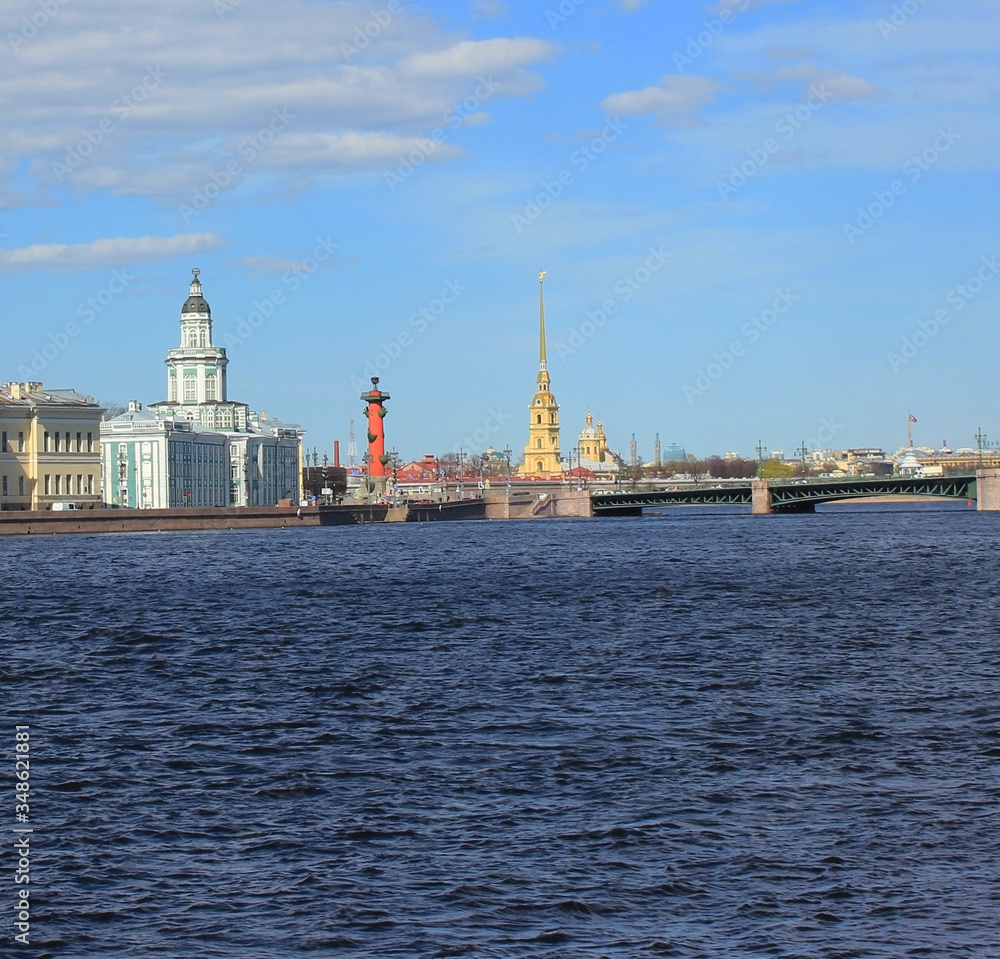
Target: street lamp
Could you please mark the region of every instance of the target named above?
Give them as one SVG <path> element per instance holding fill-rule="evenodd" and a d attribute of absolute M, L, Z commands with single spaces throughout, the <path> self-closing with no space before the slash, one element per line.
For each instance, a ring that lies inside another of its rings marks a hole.
<path fill-rule="evenodd" d="M 397 451 L 394 447 L 390 453 L 392 468 L 392 503 L 393 507 L 397 507 L 398 477 L 398 470 L 399 460 Z"/>
<path fill-rule="evenodd" d="M 761 440 L 759 439 L 756 447 L 756 451 L 758 455 L 758 478 L 761 477 L 763 470 L 763 454 L 767 451 L 767 447 L 763 445 Z"/>

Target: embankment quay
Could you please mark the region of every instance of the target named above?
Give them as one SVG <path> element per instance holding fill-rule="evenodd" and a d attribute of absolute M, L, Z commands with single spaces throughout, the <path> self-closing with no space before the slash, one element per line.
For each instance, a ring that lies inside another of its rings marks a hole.
<path fill-rule="evenodd" d="M 58 511 L 0 511 L 0 535 L 41 535 L 79 533 L 152 532 L 266 528 L 298 528 L 400 522 L 607 517 L 640 515 L 644 509 L 678 506 L 747 506 L 754 515 L 813 512 L 818 504 L 852 500 L 933 499 L 976 501 L 978 510 L 1000 511 L 1000 469 L 987 469 L 974 474 L 921 478 L 917 477 L 795 481 L 744 480 L 637 490 L 576 490 L 559 484 L 535 483 L 467 498 L 409 502 L 398 506 L 382 503 L 306 506 L 151 509 L 105 509 Z"/>

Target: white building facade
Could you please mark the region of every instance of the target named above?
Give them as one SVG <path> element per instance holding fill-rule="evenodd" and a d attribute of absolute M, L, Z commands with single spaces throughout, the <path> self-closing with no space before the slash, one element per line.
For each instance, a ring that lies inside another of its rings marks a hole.
<path fill-rule="evenodd" d="M 181 311 L 181 347 L 170 349 L 166 358 L 168 398 L 145 409 L 133 400 L 125 413 L 101 424 L 102 475 L 106 503 L 128 508 L 157 508 L 276 505 L 280 500 L 298 501 L 301 494 L 301 444 L 304 431 L 296 425 L 278 422 L 251 410 L 247 404 L 228 399 L 226 350 L 213 345 L 210 307 L 203 298 L 198 269 L 194 270 L 189 295 Z"/>

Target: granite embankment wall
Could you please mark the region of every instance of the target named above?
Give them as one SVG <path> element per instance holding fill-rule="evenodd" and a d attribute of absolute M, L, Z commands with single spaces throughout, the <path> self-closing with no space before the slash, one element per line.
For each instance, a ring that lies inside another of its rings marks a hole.
<path fill-rule="evenodd" d="M 587 490 L 578 491 L 562 487 L 548 486 L 537 490 L 514 490 L 508 499 L 505 493 L 491 492 L 486 499 L 486 519 L 525 519 L 590 517 L 594 515 L 590 494 Z"/>
<path fill-rule="evenodd" d="M 593 515 L 589 492 L 550 487 L 540 491 L 513 491 L 509 499 L 505 493 L 491 492 L 488 497 L 429 504 L 410 503 L 408 508 L 390 509 L 384 504 L 310 507 L 278 507 L 147 509 L 109 509 L 58 511 L 0 511 L 0 535 L 41 535 L 77 533 L 152 532 L 258 528 L 300 528 L 322 526 L 351 525 L 397 521 L 422 522 L 445 520 L 526 519 L 589 517 Z"/>
<path fill-rule="evenodd" d="M 0 535 L 39 535 L 77 533 L 136 532 L 151 531 L 321 526 L 320 510 L 315 507 L 261 507 L 257 508 L 192 508 L 151 510 L 10 511 L 0 512 Z"/>

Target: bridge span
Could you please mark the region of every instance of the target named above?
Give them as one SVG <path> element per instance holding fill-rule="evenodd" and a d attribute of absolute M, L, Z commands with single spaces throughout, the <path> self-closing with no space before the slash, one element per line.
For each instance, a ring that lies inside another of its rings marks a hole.
<path fill-rule="evenodd" d="M 747 505 L 756 516 L 777 513 L 814 512 L 816 504 L 871 497 L 915 496 L 960 500 L 977 500 L 979 509 L 1000 509 L 1000 470 L 983 470 L 978 473 L 935 477 L 905 477 L 791 481 L 757 480 L 709 485 L 675 486 L 655 490 L 596 492 L 591 497 L 595 516 L 641 515 L 642 509 L 686 505 Z M 978 498 L 981 483 L 989 495 L 984 497 L 991 505 Z"/>

